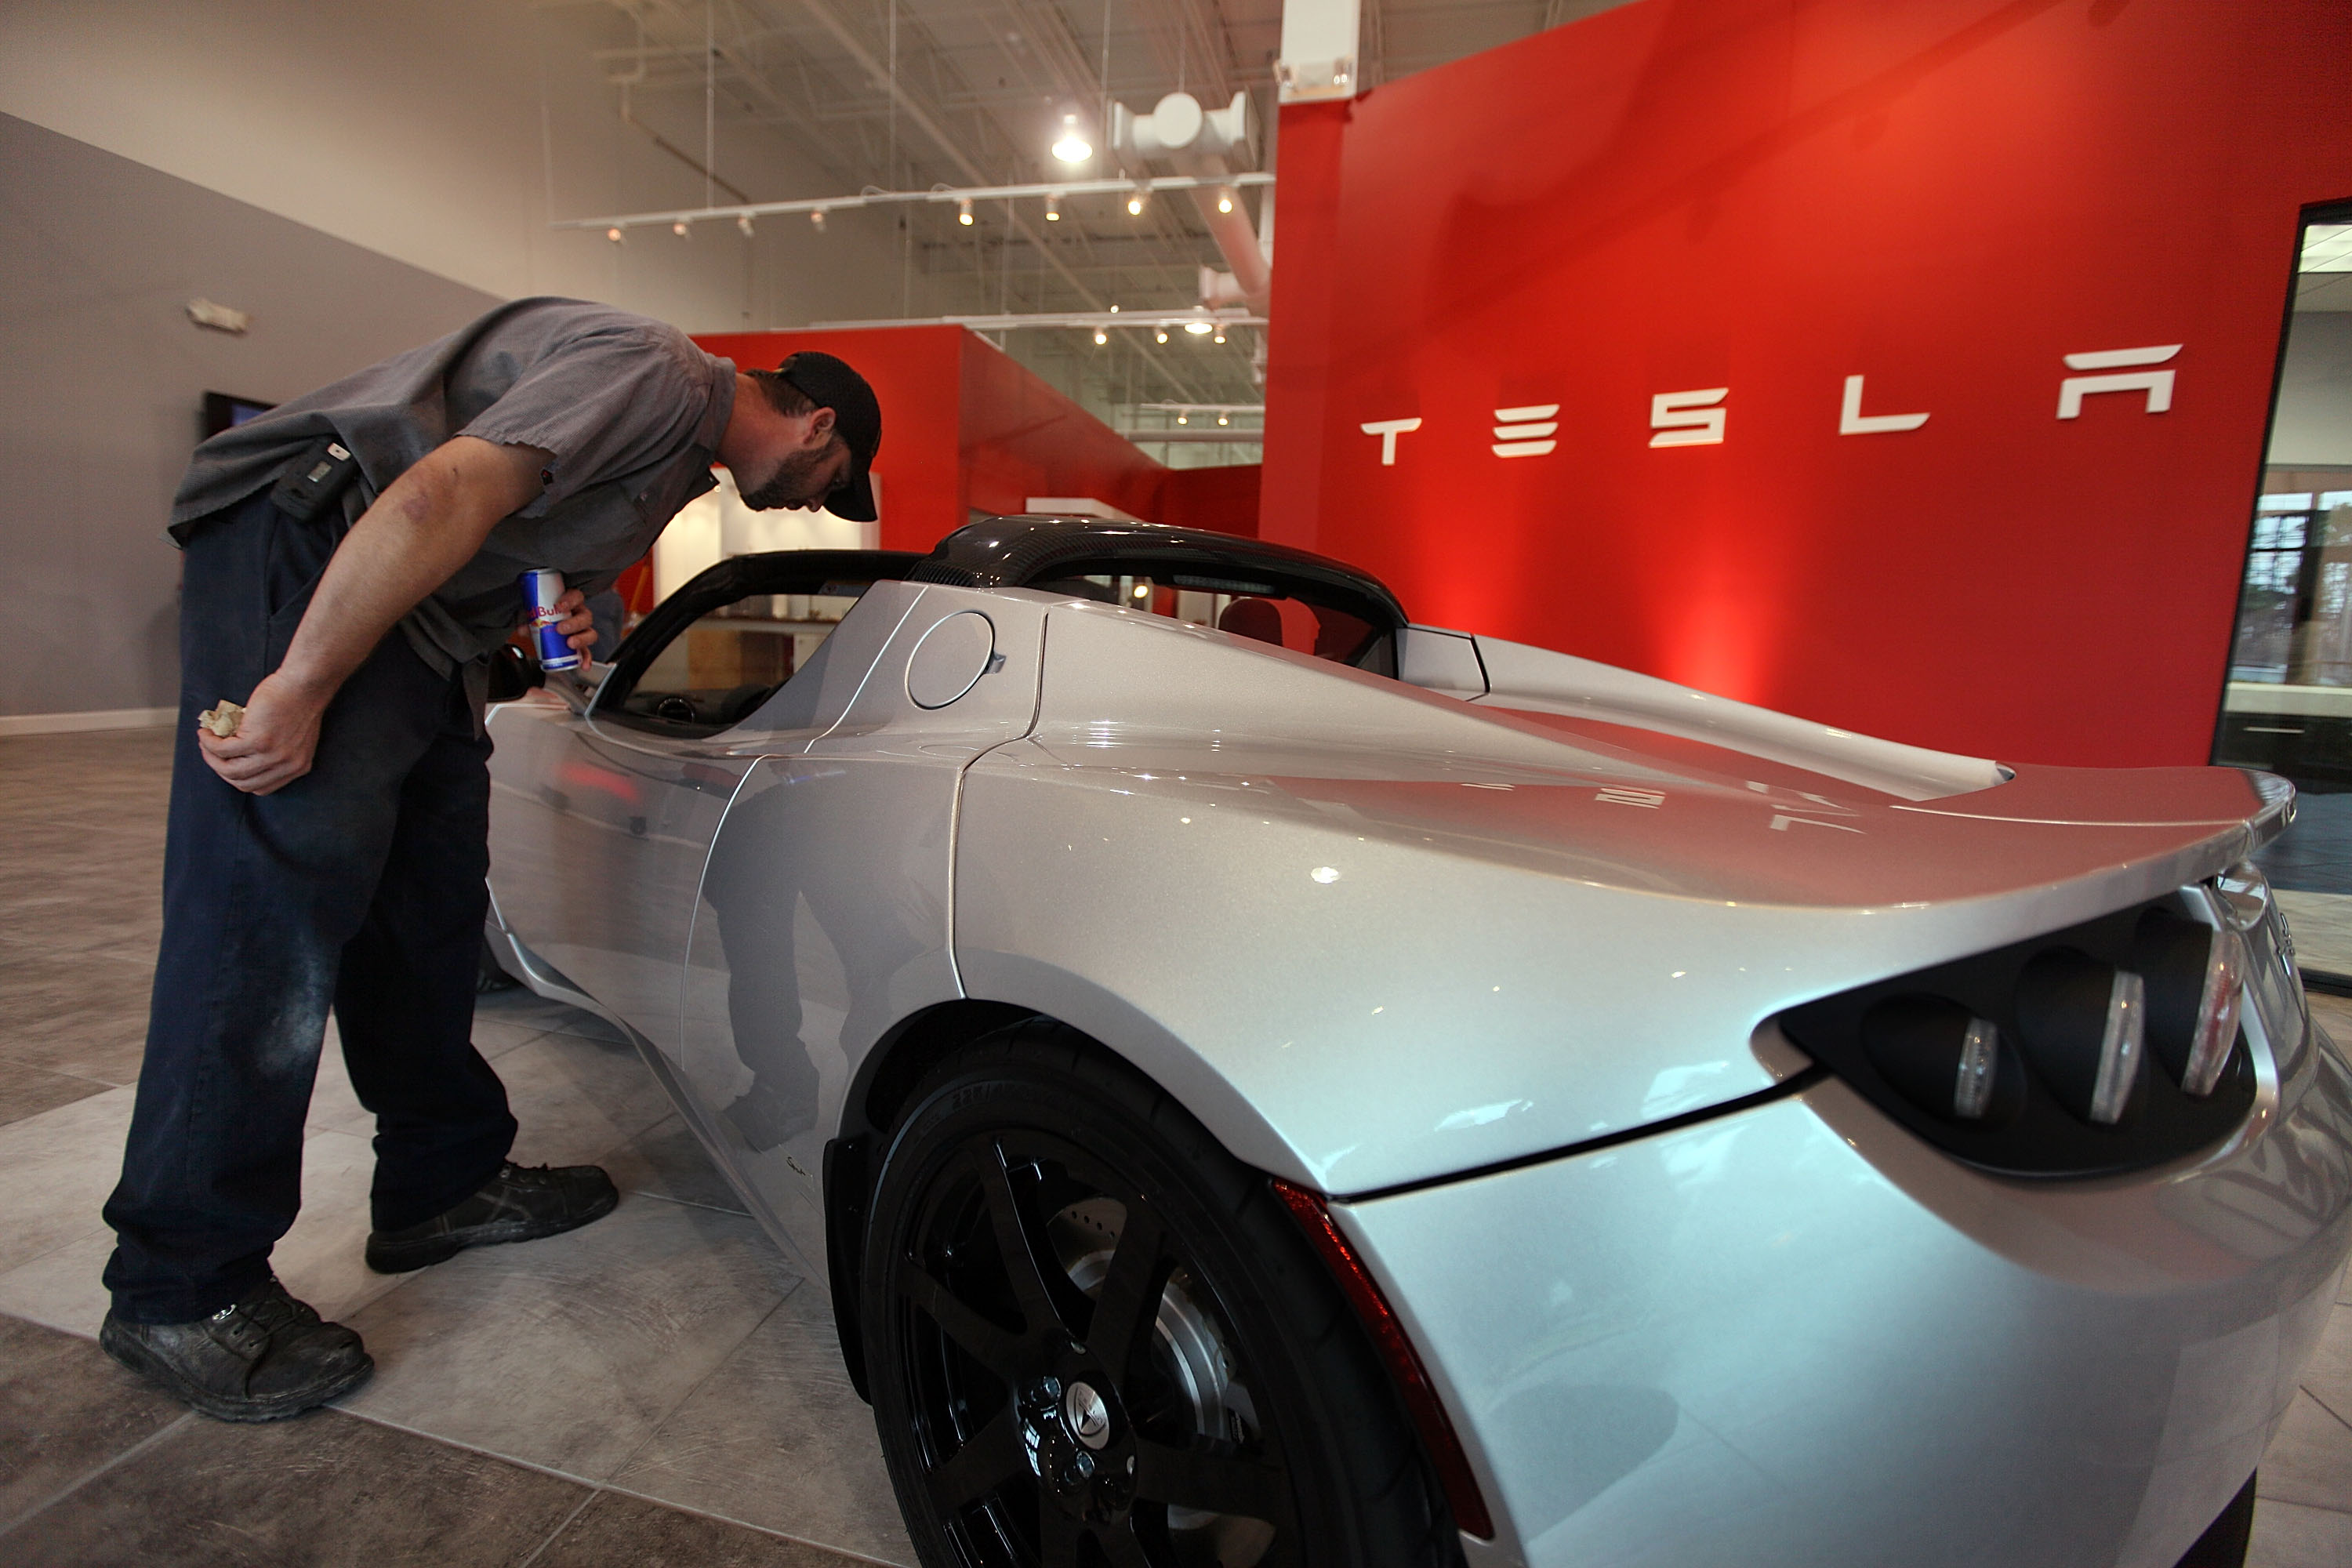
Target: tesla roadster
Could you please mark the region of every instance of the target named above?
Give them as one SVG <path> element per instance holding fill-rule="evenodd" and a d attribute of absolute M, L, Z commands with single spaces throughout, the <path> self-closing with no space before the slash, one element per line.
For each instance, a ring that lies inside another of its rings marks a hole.
<path fill-rule="evenodd" d="M 2014 767 L 1855 735 L 1550 651 L 1414 623 L 1379 581 L 1339 563 L 1267 543 L 1174 529 L 1033 517 L 975 522 L 929 553 L 802 552 L 731 558 L 672 594 L 587 682 L 555 675 L 495 706 L 491 949 L 515 978 L 621 1025 L 776 1242 L 830 1285 L 850 1374 L 869 1401 L 912 1541 L 935 1566 L 1442 1564 L 1687 1568 L 2160 1568 L 2240 1560 L 2257 1467 L 2331 1304 L 2352 1237 L 2352 1069 L 2305 1009 L 2284 921 L 2250 856 L 2290 820 L 2291 789 L 2239 770 Z"/>

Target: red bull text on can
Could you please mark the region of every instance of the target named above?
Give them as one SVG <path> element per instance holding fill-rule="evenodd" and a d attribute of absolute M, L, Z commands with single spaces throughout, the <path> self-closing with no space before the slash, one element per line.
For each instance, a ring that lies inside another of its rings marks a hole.
<path fill-rule="evenodd" d="M 577 668 L 583 660 L 556 628 L 561 616 L 554 605 L 565 589 L 562 574 L 549 569 L 535 569 L 520 574 L 520 581 L 528 610 L 528 619 L 535 651 L 542 668 L 552 672 Z"/>

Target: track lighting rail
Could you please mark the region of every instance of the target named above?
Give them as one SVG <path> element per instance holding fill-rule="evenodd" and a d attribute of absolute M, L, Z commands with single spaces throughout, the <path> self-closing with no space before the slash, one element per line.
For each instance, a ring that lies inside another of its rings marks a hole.
<path fill-rule="evenodd" d="M 762 216 L 814 214 L 893 205 L 969 203 L 1003 200 L 1069 198 L 1090 195 L 1119 195 L 1223 187 L 1271 186 L 1276 181 L 1272 173 L 1252 172 L 1206 176 L 1180 175 L 1076 180 L 974 187 L 949 187 L 915 191 L 866 191 L 857 195 L 742 204 L 552 221 L 551 228 L 624 232 L 634 227 L 670 227 L 704 221 L 733 220 L 744 223 Z"/>

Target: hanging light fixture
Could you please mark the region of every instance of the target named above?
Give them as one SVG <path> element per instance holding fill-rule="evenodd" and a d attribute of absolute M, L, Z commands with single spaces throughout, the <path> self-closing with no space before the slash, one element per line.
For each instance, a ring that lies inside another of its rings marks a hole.
<path fill-rule="evenodd" d="M 1060 200 L 1061 196 L 1059 191 L 1052 191 L 1047 194 L 1045 216 L 1047 222 L 1057 222 L 1061 220 Z"/>
<path fill-rule="evenodd" d="M 1190 416 L 1186 414 L 1180 412 L 1177 416 L 1176 424 L 1181 426 L 1188 425 Z"/>
<path fill-rule="evenodd" d="M 751 216 L 747 214 L 738 215 L 737 225 L 740 233 L 747 240 L 754 237 L 754 225 Z"/>
<path fill-rule="evenodd" d="M 963 226 L 972 226 L 975 221 L 971 198 L 960 198 L 958 222 Z"/>
<path fill-rule="evenodd" d="M 686 238 L 690 237 L 690 227 L 684 220 L 677 220 L 671 226 L 672 234 L 680 238 Z"/>
<path fill-rule="evenodd" d="M 809 217 L 814 230 L 822 233 L 826 229 L 826 210 L 820 207 L 810 210 Z"/>
<path fill-rule="evenodd" d="M 1158 343 L 1164 344 L 1169 341 L 1167 328 L 1163 325 L 1156 329 L 1155 335 L 1155 340 Z"/>
<path fill-rule="evenodd" d="M 1217 203 L 1217 210 L 1222 214 L 1229 214 L 1234 211 L 1234 194 L 1231 188 L 1220 188 Z"/>
<path fill-rule="evenodd" d="M 1139 184 L 1131 192 L 1127 203 L 1127 209 L 1131 216 L 1140 216 L 1144 209 L 1148 190 L 1146 186 Z"/>
<path fill-rule="evenodd" d="M 1221 413 L 1216 420 L 1219 426 L 1225 426 L 1229 425 L 1229 417 Z"/>
<path fill-rule="evenodd" d="M 1098 346 L 1107 344 L 1108 341 L 1107 331 L 1100 328 L 1097 328 L 1093 334 L 1093 341 Z"/>
<path fill-rule="evenodd" d="M 619 244 L 625 242 L 625 232 L 620 226 L 611 226 L 605 231 L 605 237 L 612 243 Z"/>
<path fill-rule="evenodd" d="M 1079 132 L 1076 115 L 1073 112 L 1063 116 L 1063 134 L 1053 145 L 1051 151 L 1057 159 L 1073 164 L 1086 162 L 1092 154 L 1093 149 Z"/>
<path fill-rule="evenodd" d="M 1214 344 L 1223 344 L 1226 341 L 1226 336 L 1223 327 L 1219 326 L 1214 331 L 1212 340 Z"/>
<path fill-rule="evenodd" d="M 1187 321 L 1184 325 L 1184 330 L 1188 334 L 1195 336 L 1205 335 L 1215 330 L 1212 322 L 1204 319 L 1197 318 Z"/>

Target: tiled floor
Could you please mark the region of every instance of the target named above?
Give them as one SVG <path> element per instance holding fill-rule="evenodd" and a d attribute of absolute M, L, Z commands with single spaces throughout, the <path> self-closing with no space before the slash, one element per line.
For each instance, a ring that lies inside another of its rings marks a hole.
<path fill-rule="evenodd" d="M 114 1178 L 137 1063 L 154 946 L 167 737 L 147 732 L 0 740 L 0 1562 L 15 1564 L 135 1563 L 593 1565 L 686 1563 L 804 1568 L 860 1559 L 912 1563 L 866 1408 L 845 1384 L 824 1289 L 793 1275 L 719 1179 L 631 1052 L 594 1018 L 509 990 L 484 1001 L 475 1037 L 504 1078 L 523 1128 L 520 1161 L 605 1163 L 625 1194 L 613 1216 L 565 1237 L 470 1254 L 413 1276 L 379 1278 L 362 1266 L 370 1131 L 330 1042 L 310 1117 L 302 1217 L 277 1252 L 277 1268 L 294 1291 L 362 1331 L 380 1366 L 374 1380 L 337 1409 L 268 1427 L 233 1427 L 191 1415 L 115 1367 L 89 1342 L 105 1307 L 97 1276 L 111 1241 L 97 1213 Z M 2263 1463 L 2252 1562 L 2265 1568 L 2352 1568 L 2352 1283 L 2348 1283 L 2285 1426 Z M 2337 1037 L 2352 1039 L 2352 1002 L 2314 997 Z"/>
<path fill-rule="evenodd" d="M 614 1215 L 565 1237 L 473 1254 L 407 1277 L 377 1277 L 362 1264 L 372 1133 L 330 1037 L 310 1119 L 302 1216 L 274 1258 L 289 1289 L 362 1332 L 380 1370 L 339 1409 L 268 1427 L 235 1427 L 194 1417 L 113 1366 L 90 1342 L 106 1306 L 97 1276 L 111 1243 L 98 1211 L 116 1174 L 143 1028 L 154 944 L 167 737 L 149 731 L 0 741 L 0 1562 L 15 1564 L 135 1562 L 592 1565 L 683 1562 L 802 1568 L 863 1559 L 912 1564 L 866 1407 L 846 1385 L 824 1292 L 792 1273 L 703 1156 L 631 1050 L 594 1018 L 512 990 L 484 999 L 474 1037 L 498 1067 L 523 1129 L 514 1157 L 525 1163 L 603 1163 L 625 1189 Z"/>

